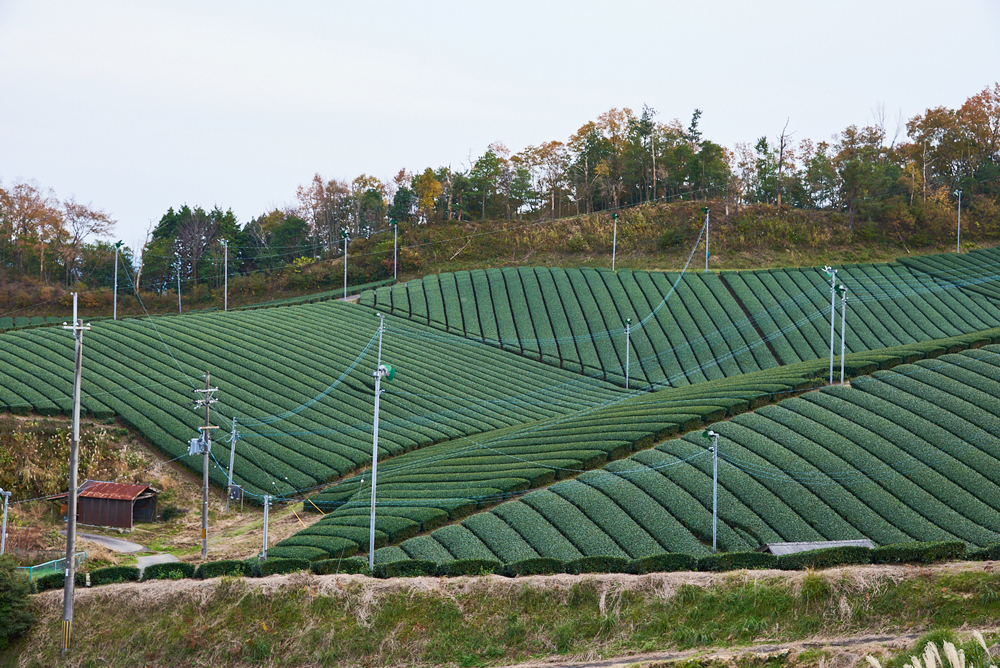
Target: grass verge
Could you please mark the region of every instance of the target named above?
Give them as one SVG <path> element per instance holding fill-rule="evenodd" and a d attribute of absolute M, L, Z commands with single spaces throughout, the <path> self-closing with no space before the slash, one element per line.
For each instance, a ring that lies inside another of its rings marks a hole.
<path fill-rule="evenodd" d="M 59 658 L 61 591 L 35 595 L 33 607 L 40 620 L 30 635 L 0 655 L 0 667 L 79 665 L 130 666 L 212 665 L 216 666 L 503 665 L 561 655 L 562 661 L 676 650 L 717 648 L 869 634 L 910 634 L 964 626 L 988 629 L 1000 615 L 1000 576 L 991 562 L 918 568 L 903 566 L 867 566 L 801 573 L 760 571 L 725 574 L 675 573 L 643 575 L 423 578 L 379 581 L 362 576 L 315 576 L 301 573 L 255 580 L 227 578 L 115 585 L 77 592 L 73 651 L 66 659 Z M 812 647 L 809 655 L 822 660 L 822 648 Z"/>

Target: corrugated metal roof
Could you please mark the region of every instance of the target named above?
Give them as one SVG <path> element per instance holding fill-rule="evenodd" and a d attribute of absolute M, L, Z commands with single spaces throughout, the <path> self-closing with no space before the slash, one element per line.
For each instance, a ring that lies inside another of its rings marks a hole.
<path fill-rule="evenodd" d="M 774 543 L 768 544 L 758 549 L 758 551 L 765 552 L 769 552 L 775 555 L 783 555 L 812 550 L 845 546 L 857 546 L 861 547 L 874 548 L 875 546 L 869 539 L 861 539 L 859 540 L 825 541 Z"/>
<path fill-rule="evenodd" d="M 132 484 L 97 481 L 88 479 L 79 485 L 77 492 L 77 497 L 102 498 L 116 500 L 133 500 L 146 490 L 157 491 L 148 484 Z M 68 492 L 48 497 L 51 501 L 68 497 Z M 90 493 L 96 490 L 97 493 Z"/>
<path fill-rule="evenodd" d="M 125 500 L 129 501 L 133 500 L 150 488 L 150 484 L 137 484 L 119 483 L 95 481 L 87 481 L 83 489 L 79 492 L 78 496 L 88 498 L 96 498 L 116 500 Z"/>

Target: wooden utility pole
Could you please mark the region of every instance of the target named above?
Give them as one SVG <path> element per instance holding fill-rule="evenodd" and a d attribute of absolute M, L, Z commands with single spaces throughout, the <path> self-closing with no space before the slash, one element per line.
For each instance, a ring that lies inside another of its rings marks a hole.
<path fill-rule="evenodd" d="M 192 391 L 204 394 L 203 398 L 195 402 L 195 406 L 204 406 L 205 414 L 205 423 L 202 429 L 203 471 L 202 528 L 202 542 L 201 559 L 206 561 L 208 552 L 207 534 L 208 522 L 209 467 L 210 447 L 211 447 L 210 430 L 216 428 L 210 424 L 210 405 L 219 401 L 211 396 L 218 388 L 210 388 L 210 372 L 206 370 L 205 379 L 206 383 L 204 390 L 198 389 Z"/>
<path fill-rule="evenodd" d="M 74 597 L 75 591 L 75 554 L 78 474 L 81 389 L 82 377 L 83 331 L 91 329 L 89 325 L 84 325 L 77 317 L 78 293 L 73 293 L 73 320 L 71 325 L 64 324 L 63 328 L 73 331 L 75 339 L 75 368 L 73 392 L 73 405 L 70 459 L 70 474 L 68 491 L 67 540 L 65 564 L 63 624 L 61 652 L 65 654 L 71 648 Z"/>

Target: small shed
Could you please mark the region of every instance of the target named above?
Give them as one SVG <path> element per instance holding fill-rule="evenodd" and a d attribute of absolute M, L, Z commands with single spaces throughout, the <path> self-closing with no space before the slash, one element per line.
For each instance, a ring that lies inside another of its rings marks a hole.
<path fill-rule="evenodd" d="M 159 492 L 149 484 L 139 484 L 119 483 L 87 480 L 78 489 L 77 520 L 80 524 L 126 529 L 132 529 L 135 521 L 154 521 L 157 514 L 157 500 Z M 66 498 L 68 493 L 55 498 Z"/>
<path fill-rule="evenodd" d="M 757 548 L 758 552 L 770 553 L 778 556 L 813 550 L 847 546 L 867 547 L 872 550 L 875 546 L 869 539 L 861 539 L 859 540 L 825 541 L 795 542 L 775 543 L 767 544 Z"/>

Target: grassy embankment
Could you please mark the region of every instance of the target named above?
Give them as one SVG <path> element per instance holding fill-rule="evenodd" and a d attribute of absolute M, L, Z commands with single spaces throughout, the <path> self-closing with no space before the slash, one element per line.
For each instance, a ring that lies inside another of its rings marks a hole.
<path fill-rule="evenodd" d="M 497 576 L 447 579 L 427 578 L 382 581 L 360 576 L 315 576 L 299 574 L 256 580 L 230 578 L 114 585 L 78 592 L 75 609 L 75 646 L 70 657 L 59 659 L 60 590 L 35 596 L 33 607 L 41 619 L 33 631 L 0 656 L 0 667 L 78 665 L 125 666 L 211 665 L 216 666 L 501 665 L 558 656 L 561 661 L 692 650 L 731 649 L 764 643 L 792 650 L 787 654 L 773 649 L 766 662 L 799 665 L 851 665 L 868 653 L 903 648 L 919 634 L 950 628 L 983 629 L 992 644 L 997 633 L 989 633 L 1000 615 L 1000 576 L 991 562 L 918 567 L 861 566 L 817 572 L 746 571 L 727 574 L 680 573 L 647 575 L 555 576 L 508 579 Z M 852 641 L 850 663 L 835 657 L 839 638 L 880 635 L 885 642 L 858 649 Z M 984 666 L 983 657 L 969 657 L 976 666 Z M 682 663 L 698 655 L 682 655 Z"/>

